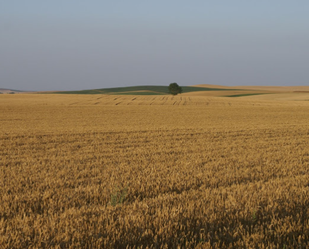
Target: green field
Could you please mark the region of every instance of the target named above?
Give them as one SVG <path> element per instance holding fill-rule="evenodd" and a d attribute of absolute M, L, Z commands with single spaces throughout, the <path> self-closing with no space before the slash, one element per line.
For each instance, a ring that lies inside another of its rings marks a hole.
<path fill-rule="evenodd" d="M 226 97 L 243 97 L 250 96 L 259 95 L 268 94 L 266 93 L 244 93 L 246 94 L 241 94 L 231 95 L 223 96 Z"/>

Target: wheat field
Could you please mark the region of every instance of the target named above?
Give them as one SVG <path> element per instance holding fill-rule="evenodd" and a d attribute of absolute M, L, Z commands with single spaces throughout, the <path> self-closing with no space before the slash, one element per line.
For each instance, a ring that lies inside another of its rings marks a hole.
<path fill-rule="evenodd" d="M 168 96 L 55 95 L 20 94 L 18 95 L 0 95 L 0 248 L 309 248 L 309 101 L 260 97 L 228 98 L 188 95 Z"/>

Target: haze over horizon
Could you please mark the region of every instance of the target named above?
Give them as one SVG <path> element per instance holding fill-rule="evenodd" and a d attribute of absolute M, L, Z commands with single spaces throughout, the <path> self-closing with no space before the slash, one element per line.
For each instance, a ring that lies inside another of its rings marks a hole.
<path fill-rule="evenodd" d="M 238 0 L 206 1 L 198 0 L 189 2 L 184 0 L 152 1 L 130 0 L 108 1 L 56 0 L 47 2 L 36 0 L 23 1 L 19 0 L 0 1 L 0 88 L 41 91 L 58 90 L 77 90 L 140 85 L 167 85 L 172 82 L 176 82 L 180 85 L 212 84 L 229 86 L 244 85 L 271 85 L 278 86 L 309 85 L 309 17 L 308 13 L 309 1 L 272 0 L 250 1 Z"/>

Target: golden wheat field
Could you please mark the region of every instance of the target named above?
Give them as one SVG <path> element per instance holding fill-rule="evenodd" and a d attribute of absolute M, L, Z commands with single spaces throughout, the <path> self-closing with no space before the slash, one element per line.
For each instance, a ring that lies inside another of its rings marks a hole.
<path fill-rule="evenodd" d="M 309 101 L 264 97 L 225 98 L 193 95 L 165 96 L 56 95 L 20 94 L 18 95 L 0 95 L 0 248 L 309 248 Z"/>

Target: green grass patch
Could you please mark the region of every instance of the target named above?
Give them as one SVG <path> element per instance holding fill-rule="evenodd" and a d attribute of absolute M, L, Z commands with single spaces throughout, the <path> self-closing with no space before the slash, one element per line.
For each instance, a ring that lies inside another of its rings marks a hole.
<path fill-rule="evenodd" d="M 111 93 L 115 94 L 120 93 L 134 92 L 143 91 L 155 92 L 159 93 L 168 94 L 168 87 L 166 86 L 133 86 L 129 87 L 121 87 L 111 88 L 107 88 L 99 89 L 107 93 Z"/>
<path fill-rule="evenodd" d="M 243 89 L 232 89 L 216 88 L 199 87 L 184 86 L 183 88 L 182 86 L 183 92 L 184 93 L 192 92 L 209 91 L 243 91 Z"/>
<path fill-rule="evenodd" d="M 230 95 L 222 96 L 225 97 L 242 97 L 249 96 L 260 95 L 269 94 L 267 93 L 245 93 L 247 94 L 242 94 Z"/>
<path fill-rule="evenodd" d="M 116 94 L 118 95 L 166 95 L 166 93 L 158 92 L 138 92 L 131 91 L 127 92 L 120 92 Z M 115 95 L 116 93 L 112 93 L 109 95 L 113 95 L 113 94 Z"/>

